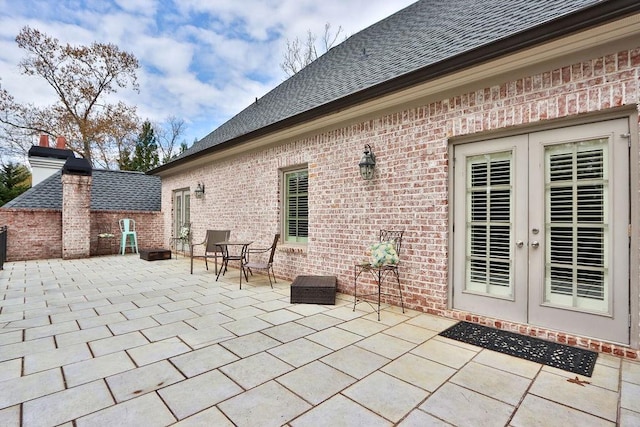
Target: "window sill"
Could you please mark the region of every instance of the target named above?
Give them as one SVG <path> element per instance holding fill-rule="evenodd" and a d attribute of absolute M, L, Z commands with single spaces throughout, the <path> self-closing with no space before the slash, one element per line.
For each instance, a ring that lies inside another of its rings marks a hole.
<path fill-rule="evenodd" d="M 282 244 L 277 247 L 277 251 L 292 254 L 306 254 L 307 252 L 307 246 L 305 245 L 283 244 Z"/>

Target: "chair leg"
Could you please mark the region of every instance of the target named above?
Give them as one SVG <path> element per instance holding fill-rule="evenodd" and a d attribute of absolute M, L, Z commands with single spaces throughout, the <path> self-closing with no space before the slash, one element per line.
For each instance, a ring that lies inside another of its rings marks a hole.
<path fill-rule="evenodd" d="M 224 273 L 226 272 L 226 266 L 227 264 L 225 260 L 223 259 L 222 263 L 220 266 L 216 275 L 216 280 L 217 282 L 221 273 L 224 277 Z"/>
<path fill-rule="evenodd" d="M 354 266 L 354 304 L 353 311 L 355 312 L 357 301 L 357 266 Z"/>
<path fill-rule="evenodd" d="M 270 268 L 267 268 L 267 275 L 270 282 L 270 283 L 271 288 L 273 288 L 273 284 L 271 278 L 270 272 Z M 274 276 L 274 281 L 275 279 L 275 274 Z"/>
<path fill-rule="evenodd" d="M 243 273 L 245 277 L 245 281 L 248 282 L 248 278 L 247 275 L 246 270 L 242 264 L 242 260 L 240 260 L 240 265 L 239 284 L 239 289 L 242 289 L 241 284 L 242 286 L 242 279 Z"/>
<path fill-rule="evenodd" d="M 401 302 L 402 312 L 405 313 L 403 299 L 401 287 L 399 279 L 399 272 L 396 270 L 394 270 L 394 273 L 396 277 L 399 291 L 400 298 Z"/>
<path fill-rule="evenodd" d="M 382 278 L 381 271 L 382 270 L 378 269 L 378 284 L 377 282 L 378 288 L 378 314 L 378 321 L 380 321 L 380 317 L 381 299 L 381 282 Z"/>

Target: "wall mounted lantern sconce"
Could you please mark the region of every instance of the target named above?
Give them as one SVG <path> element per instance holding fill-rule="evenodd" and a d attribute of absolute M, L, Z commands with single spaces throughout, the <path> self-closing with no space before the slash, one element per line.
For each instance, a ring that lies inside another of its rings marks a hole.
<path fill-rule="evenodd" d="M 364 153 L 359 163 L 360 174 L 364 180 L 370 180 L 373 178 L 375 165 L 376 163 L 374 154 L 369 144 L 366 144 L 364 148 Z"/>
<path fill-rule="evenodd" d="M 202 183 L 198 183 L 196 188 L 194 191 L 195 197 L 199 199 L 201 199 L 203 196 L 205 192 L 205 185 Z"/>

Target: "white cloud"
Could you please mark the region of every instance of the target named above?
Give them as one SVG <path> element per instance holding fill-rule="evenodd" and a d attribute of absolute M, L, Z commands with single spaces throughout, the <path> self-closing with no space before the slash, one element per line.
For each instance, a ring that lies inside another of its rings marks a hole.
<path fill-rule="evenodd" d="M 115 2 L 119 7 L 128 12 L 152 16 L 157 12 L 158 2 L 155 0 L 115 0 Z"/>

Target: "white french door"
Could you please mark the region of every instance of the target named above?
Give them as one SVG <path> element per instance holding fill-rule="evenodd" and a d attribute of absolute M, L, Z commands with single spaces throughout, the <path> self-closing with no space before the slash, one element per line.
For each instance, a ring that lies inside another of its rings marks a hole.
<path fill-rule="evenodd" d="M 629 340 L 629 156 L 628 141 L 623 135 L 629 132 L 627 119 L 614 120 L 454 146 L 454 164 L 453 307 L 460 310 L 626 344 Z"/>

